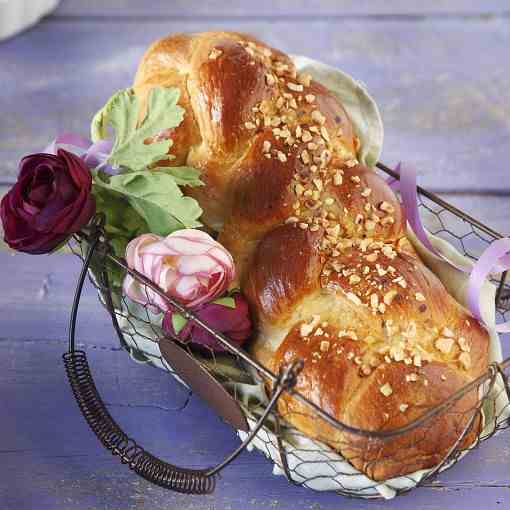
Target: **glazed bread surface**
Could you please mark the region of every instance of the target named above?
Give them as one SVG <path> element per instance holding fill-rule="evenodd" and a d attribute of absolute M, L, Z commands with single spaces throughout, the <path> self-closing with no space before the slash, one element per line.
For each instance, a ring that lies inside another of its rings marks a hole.
<path fill-rule="evenodd" d="M 181 92 L 179 103 L 186 111 L 182 124 L 157 136 L 175 140 L 170 152 L 176 158 L 165 164 L 193 166 L 200 169 L 205 186 L 188 190 L 204 209 L 203 220 L 209 229 L 219 232 L 219 241 L 234 255 L 239 284 L 248 299 L 257 329 L 250 348 L 255 358 L 276 372 L 281 364 L 301 357 L 305 363 L 296 388 L 330 415 L 351 426 L 374 431 L 390 430 L 409 423 L 487 369 L 489 334 L 448 293 L 436 276 L 421 262 L 405 234 L 406 220 L 398 200 L 382 178 L 356 160 L 360 143 L 348 115 L 333 93 L 307 75 L 298 74 L 290 57 L 244 33 L 210 32 L 198 34 L 178 34 L 154 42 L 141 61 L 134 84 L 135 93 L 145 102 L 152 86 L 177 87 Z M 279 400 L 279 411 L 287 421 L 308 436 L 322 440 L 341 452 L 355 467 L 379 481 L 437 465 L 455 443 L 475 411 L 478 395 L 475 389 L 448 410 L 418 428 L 387 441 L 364 437 L 334 429 L 289 395 Z M 470 445 L 479 430 L 481 420 L 476 416 L 461 446 Z"/>

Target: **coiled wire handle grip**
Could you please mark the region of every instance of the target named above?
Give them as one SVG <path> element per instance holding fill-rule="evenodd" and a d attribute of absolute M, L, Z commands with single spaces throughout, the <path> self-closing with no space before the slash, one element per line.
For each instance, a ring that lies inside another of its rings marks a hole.
<path fill-rule="evenodd" d="M 156 485 L 177 492 L 189 494 L 208 494 L 214 492 L 217 474 L 238 456 L 255 436 L 274 407 L 282 392 L 295 385 L 297 376 L 303 366 L 302 362 L 298 361 L 281 369 L 277 380 L 273 387 L 271 398 L 262 415 L 245 440 L 223 462 L 212 468 L 196 470 L 178 467 L 162 460 L 149 453 L 122 431 L 108 411 L 101 398 L 93 380 L 85 351 L 75 349 L 75 336 L 77 313 L 85 279 L 94 253 L 99 245 L 107 249 L 107 245 L 101 238 L 101 232 L 99 228 L 90 239 L 89 248 L 78 281 L 73 303 L 69 325 L 69 351 L 63 355 L 65 367 L 72 391 L 82 414 L 92 430 L 104 447 L 120 458 L 122 463 L 127 465 L 142 478 Z M 107 284 L 107 273 L 103 271 L 102 277 Z"/>

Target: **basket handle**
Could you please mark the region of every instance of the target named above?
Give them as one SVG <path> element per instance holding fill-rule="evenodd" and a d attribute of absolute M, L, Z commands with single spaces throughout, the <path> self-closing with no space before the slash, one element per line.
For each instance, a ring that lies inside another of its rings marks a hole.
<path fill-rule="evenodd" d="M 123 431 L 111 416 L 100 396 L 93 379 L 85 352 L 75 349 L 75 335 L 77 314 L 84 283 L 94 252 L 102 240 L 98 234 L 91 241 L 79 277 L 73 303 L 69 325 L 69 349 L 63 356 L 66 371 L 72 391 L 81 412 L 87 423 L 104 447 L 120 458 L 122 463 L 127 465 L 142 478 L 158 486 L 181 493 L 192 494 L 208 494 L 214 492 L 217 474 L 240 454 L 255 436 L 274 407 L 282 392 L 294 386 L 298 374 L 302 368 L 302 362 L 298 361 L 281 369 L 277 380 L 273 388 L 271 398 L 264 412 L 244 441 L 225 459 L 215 467 L 203 469 L 190 469 L 176 466 L 158 458 L 140 446 Z M 106 272 L 103 272 L 102 278 L 107 278 Z"/>

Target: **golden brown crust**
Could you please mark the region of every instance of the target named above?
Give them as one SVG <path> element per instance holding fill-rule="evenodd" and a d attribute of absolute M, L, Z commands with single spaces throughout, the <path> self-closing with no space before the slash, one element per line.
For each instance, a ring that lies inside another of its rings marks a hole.
<path fill-rule="evenodd" d="M 210 32 L 199 34 L 178 34 L 158 41 L 149 48 L 140 65 L 133 88 L 144 102 L 151 86 L 174 86 L 182 90 L 179 102 L 186 111 L 183 124 L 157 136 L 174 138 L 172 165 L 187 164 L 201 169 L 205 186 L 187 192 L 201 202 L 206 225 L 220 232 L 220 240 L 234 255 L 240 284 L 251 304 L 258 331 L 251 348 L 254 357 L 275 371 L 280 365 L 301 357 L 306 362 L 296 388 L 333 416 L 351 426 L 376 431 L 404 426 L 483 372 L 487 366 L 489 338 L 486 331 L 447 292 L 441 282 L 423 265 L 405 235 L 406 218 L 392 190 L 373 170 L 360 165 L 356 158 L 359 141 L 346 111 L 332 93 L 309 76 L 299 75 L 288 56 L 243 33 Z M 447 411 L 421 427 L 391 440 L 375 440 L 333 429 L 288 395 L 280 400 L 279 409 L 286 419 L 300 430 L 337 448 L 353 465 L 378 481 L 436 465 L 453 445 L 470 418 L 478 398 L 475 389 Z M 480 426 L 478 417 L 462 445 L 470 445 Z"/>

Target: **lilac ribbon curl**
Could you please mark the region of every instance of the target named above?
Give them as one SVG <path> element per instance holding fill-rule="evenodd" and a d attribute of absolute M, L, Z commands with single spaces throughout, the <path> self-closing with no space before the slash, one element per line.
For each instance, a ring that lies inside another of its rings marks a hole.
<path fill-rule="evenodd" d="M 67 132 L 61 134 L 46 147 L 43 152 L 52 154 L 56 154 L 58 148 L 64 148 L 69 150 L 82 158 L 87 166 L 91 169 L 100 168 L 107 173 L 112 174 L 116 173 L 115 169 L 110 165 L 106 165 L 106 161 L 113 147 L 113 142 L 108 140 L 100 140 L 94 143 L 89 139 L 74 133 Z"/>
<path fill-rule="evenodd" d="M 484 251 L 474 264 L 471 270 L 456 265 L 448 259 L 433 246 L 422 223 L 418 207 L 417 178 L 416 172 L 412 166 L 399 163 L 394 171 L 399 174 L 400 179 L 389 177 L 386 181 L 391 188 L 400 191 L 402 206 L 406 214 L 407 220 L 414 233 L 421 243 L 436 256 L 445 261 L 456 269 L 465 273 L 470 273 L 467 288 L 467 304 L 473 316 L 481 322 L 480 297 L 483 286 L 488 276 L 493 272 L 500 273 L 510 269 L 510 238 L 504 238 L 493 241 Z M 496 332 L 510 332 L 510 321 L 495 325 Z"/>

